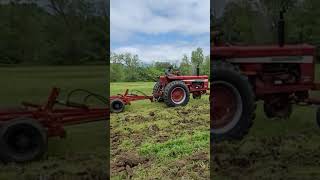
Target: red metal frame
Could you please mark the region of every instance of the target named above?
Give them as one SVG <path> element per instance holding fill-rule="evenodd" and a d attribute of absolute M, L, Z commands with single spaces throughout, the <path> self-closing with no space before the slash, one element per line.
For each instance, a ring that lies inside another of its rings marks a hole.
<path fill-rule="evenodd" d="M 22 109 L 17 109 L 5 110 L 7 109 L 0 110 L 0 125 L 14 119 L 22 117 L 27 117 L 32 118 L 36 120 L 45 127 L 47 128 L 48 134 L 49 137 L 55 136 L 64 137 L 66 134 L 64 126 L 69 125 L 79 124 L 94 121 L 105 120 L 109 118 L 109 108 L 92 108 L 81 105 L 73 104 L 65 104 L 66 108 L 56 108 L 55 106 L 58 102 L 57 98 L 58 98 L 60 91 L 58 88 L 53 88 L 46 104 L 44 105 L 38 105 L 30 103 L 24 102 L 21 104 L 25 107 Z"/>
<path fill-rule="evenodd" d="M 225 60 L 237 65 L 243 74 L 247 75 L 252 81 L 255 91 L 255 93 L 258 99 L 262 99 L 267 98 L 269 94 L 286 93 L 292 93 L 304 91 L 308 92 L 311 90 L 320 90 L 320 83 L 315 82 L 315 67 L 316 47 L 306 44 L 302 44 L 300 45 L 286 45 L 282 47 L 276 46 L 228 46 L 224 45 L 220 46 L 213 46 L 211 49 L 211 58 L 213 61 L 218 60 Z M 271 83 L 266 82 L 256 77 L 261 74 L 262 70 L 264 64 L 269 63 L 280 63 L 281 57 L 308 57 L 308 60 L 300 61 L 293 61 L 289 60 L 284 63 L 294 63 L 299 65 L 300 74 L 301 78 L 297 83 L 291 84 L 275 85 Z M 320 100 L 318 99 L 308 97 L 303 101 L 308 102 L 312 102 L 312 104 L 320 104 Z M 262 58 L 270 58 L 269 62 Z"/>
<path fill-rule="evenodd" d="M 110 99 L 111 101 L 115 99 L 121 99 L 124 103 L 126 105 L 130 105 L 132 101 L 145 100 L 149 99 L 152 103 L 153 101 L 153 96 L 139 95 L 133 94 L 129 94 L 129 89 L 127 89 L 124 94 L 119 94 L 114 96 L 110 96 Z"/>
<path fill-rule="evenodd" d="M 195 93 L 206 94 L 207 90 L 209 90 L 208 80 L 208 76 L 204 75 L 200 76 L 176 76 L 172 75 L 174 76 L 160 76 L 159 80 L 162 87 L 164 87 L 169 83 L 173 81 L 179 80 L 184 82 L 187 86 L 189 88 L 189 92 L 191 93 Z M 201 87 L 194 85 L 194 82 L 203 82 L 205 86 Z M 162 94 L 162 92 L 160 92 L 159 96 L 163 95 Z"/>

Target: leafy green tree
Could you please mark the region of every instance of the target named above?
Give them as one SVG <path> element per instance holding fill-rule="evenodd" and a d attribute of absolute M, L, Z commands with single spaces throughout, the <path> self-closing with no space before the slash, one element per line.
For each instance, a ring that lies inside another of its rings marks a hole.
<path fill-rule="evenodd" d="M 110 59 L 111 63 L 110 64 L 110 81 L 113 82 L 120 82 L 124 80 L 125 78 L 125 68 L 122 62 L 122 59 L 119 59 L 117 54 L 112 53 Z"/>
<path fill-rule="evenodd" d="M 203 63 L 201 66 L 200 73 L 204 75 L 208 75 L 209 77 L 210 73 L 210 56 L 208 55 L 207 57 L 206 55 Z"/>
<path fill-rule="evenodd" d="M 198 48 L 194 51 L 192 51 L 191 56 L 191 61 L 193 65 L 194 69 L 194 72 L 196 72 L 196 68 L 199 68 L 202 63 L 203 63 L 204 59 L 203 50 L 200 48 Z"/>
<path fill-rule="evenodd" d="M 181 60 L 180 66 L 179 68 L 182 75 L 190 75 L 192 72 L 192 66 L 187 55 L 183 55 L 182 62 Z"/>
<path fill-rule="evenodd" d="M 17 0 L 10 0 L 10 3 L 0 3 L 0 63 L 11 64 L 19 64 L 23 63 L 34 64 L 78 64 L 96 62 L 106 63 L 107 56 L 107 52 L 109 48 L 109 33 L 108 29 L 109 19 L 105 11 L 106 7 L 98 6 L 93 1 L 87 0 L 50 0 L 48 7 L 39 6 L 36 0 L 21 1 Z"/>
<path fill-rule="evenodd" d="M 156 62 L 154 63 L 153 64 L 154 68 L 158 70 L 159 71 L 164 72 L 164 70 L 168 68 L 171 64 L 172 63 L 166 62 Z"/>
<path fill-rule="evenodd" d="M 276 44 L 278 40 L 278 25 L 279 13 L 281 9 L 286 9 L 285 18 L 286 21 L 285 26 L 285 34 L 286 44 L 308 43 L 317 46 L 317 55 L 320 56 L 319 52 L 320 48 L 320 25 L 319 21 L 316 17 L 320 15 L 318 10 L 320 7 L 320 2 L 316 0 L 240 0 L 234 0 L 229 2 L 225 9 L 222 17 L 212 17 L 211 30 L 220 30 L 224 32 L 224 40 L 232 44 L 243 44 L 247 45 L 260 44 Z"/>
<path fill-rule="evenodd" d="M 138 69 L 139 67 L 139 60 L 137 55 L 133 55 L 130 53 L 126 53 L 120 54 L 112 53 L 110 59 L 111 64 L 110 65 L 110 80 L 113 82 L 122 81 L 126 81 L 130 82 L 131 81 L 135 81 L 139 79 Z"/>

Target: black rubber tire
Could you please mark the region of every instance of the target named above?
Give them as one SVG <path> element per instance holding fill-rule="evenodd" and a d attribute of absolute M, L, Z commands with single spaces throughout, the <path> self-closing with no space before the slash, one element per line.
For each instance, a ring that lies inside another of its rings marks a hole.
<path fill-rule="evenodd" d="M 164 101 L 163 97 L 159 97 L 154 95 L 159 92 L 161 89 L 160 82 L 158 82 L 160 81 L 156 82 L 153 88 L 153 95 L 154 99 L 158 101 L 159 102 L 163 102 Z"/>
<path fill-rule="evenodd" d="M 213 128 L 213 123 L 211 126 L 211 142 L 215 143 L 224 140 L 231 140 L 233 139 L 240 140 L 246 135 L 253 124 L 253 121 L 255 117 L 255 111 L 256 107 L 255 96 L 251 85 L 247 77 L 241 74 L 237 67 L 227 62 L 221 61 L 215 61 L 211 63 L 211 76 L 210 81 L 212 93 L 209 94 L 214 94 L 214 88 L 213 83 L 218 81 L 221 82 L 225 82 L 232 85 L 238 92 L 241 98 L 242 109 L 241 114 L 239 119 L 235 120 L 236 122 L 234 126 L 222 133 L 217 133 Z M 211 117 L 213 117 L 213 111 L 214 101 L 212 97 L 210 97 L 211 104 Z M 211 119 L 211 124 L 213 120 Z"/>
<path fill-rule="evenodd" d="M 188 104 L 190 97 L 190 93 L 188 88 L 185 84 L 184 82 L 180 81 L 173 81 L 169 83 L 168 83 L 164 89 L 163 96 L 165 104 L 169 107 L 184 106 Z M 183 101 L 184 102 L 182 102 L 178 104 L 174 102 L 171 98 L 171 93 L 174 89 L 175 88 L 176 88 L 179 87 L 183 89 L 185 93 L 185 97 Z"/>
<path fill-rule="evenodd" d="M 125 106 L 124 102 L 120 99 L 113 99 L 110 103 L 110 111 L 113 113 L 119 113 L 124 111 L 125 107 Z"/>
<path fill-rule="evenodd" d="M 45 128 L 39 123 L 35 120 L 30 118 L 18 118 L 9 121 L 3 125 L 0 129 L 0 157 L 2 161 L 7 162 L 13 162 L 22 163 L 40 159 L 47 152 L 48 140 L 47 132 Z M 21 144 L 17 144 L 20 140 Z"/>

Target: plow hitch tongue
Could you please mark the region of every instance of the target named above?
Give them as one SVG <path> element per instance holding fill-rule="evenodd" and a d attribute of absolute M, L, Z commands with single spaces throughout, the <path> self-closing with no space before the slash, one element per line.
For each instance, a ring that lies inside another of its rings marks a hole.
<path fill-rule="evenodd" d="M 117 113 L 123 112 L 126 105 L 130 105 L 132 101 L 145 100 L 149 99 L 152 103 L 153 101 L 153 96 L 149 96 L 142 92 L 137 90 L 132 90 L 130 94 L 128 89 L 127 88 L 124 94 L 119 94 L 114 96 L 110 96 L 110 112 Z M 136 92 L 136 94 L 134 93 L 132 92 Z"/>

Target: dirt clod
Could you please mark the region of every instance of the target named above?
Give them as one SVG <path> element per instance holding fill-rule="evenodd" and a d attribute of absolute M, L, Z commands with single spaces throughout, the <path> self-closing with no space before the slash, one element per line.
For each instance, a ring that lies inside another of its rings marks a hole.
<path fill-rule="evenodd" d="M 128 165 L 126 165 L 126 169 L 127 175 L 131 178 L 133 176 L 133 172 L 132 168 Z"/>
<path fill-rule="evenodd" d="M 132 168 L 140 164 L 142 164 L 148 162 L 148 159 L 143 157 L 138 156 L 137 154 L 129 153 L 123 153 L 123 154 L 118 156 L 116 159 L 116 167 L 123 169 L 127 169 L 127 165 L 128 166 L 131 168 Z"/>
<path fill-rule="evenodd" d="M 149 126 L 149 128 L 148 128 L 150 133 L 156 132 L 160 130 L 158 126 L 154 124 L 154 125 Z"/>
<path fill-rule="evenodd" d="M 151 116 L 155 116 L 155 114 L 152 110 L 152 112 L 149 112 L 150 117 Z"/>

